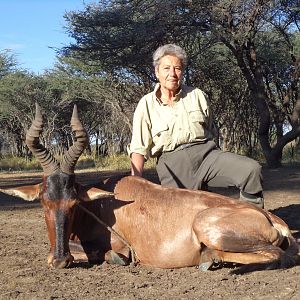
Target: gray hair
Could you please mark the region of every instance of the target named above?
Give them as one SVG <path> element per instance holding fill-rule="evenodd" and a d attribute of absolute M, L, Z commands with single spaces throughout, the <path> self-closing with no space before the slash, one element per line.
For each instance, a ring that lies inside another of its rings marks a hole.
<path fill-rule="evenodd" d="M 186 67 L 187 63 L 187 55 L 184 49 L 181 48 L 181 47 L 174 44 L 168 44 L 161 46 L 154 52 L 153 57 L 153 64 L 155 68 L 155 69 L 159 66 L 161 58 L 167 55 L 171 55 L 176 57 L 180 59 L 182 63 L 183 69 Z"/>

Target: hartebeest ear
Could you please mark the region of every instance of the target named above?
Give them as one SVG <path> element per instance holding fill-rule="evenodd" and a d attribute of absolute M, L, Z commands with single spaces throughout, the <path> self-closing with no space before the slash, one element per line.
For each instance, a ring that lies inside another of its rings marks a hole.
<path fill-rule="evenodd" d="M 97 199 L 104 198 L 111 196 L 114 196 L 114 193 L 102 190 L 102 189 L 97 188 L 93 187 L 88 189 L 84 187 L 79 184 L 76 184 L 77 194 L 79 199 L 83 201 L 92 201 Z"/>
<path fill-rule="evenodd" d="M 42 185 L 40 182 L 40 184 L 24 186 L 12 188 L 2 189 L 0 189 L 0 193 L 1 192 L 14 196 L 22 198 L 24 200 L 29 201 L 33 201 L 39 199 L 40 190 L 41 190 Z"/>

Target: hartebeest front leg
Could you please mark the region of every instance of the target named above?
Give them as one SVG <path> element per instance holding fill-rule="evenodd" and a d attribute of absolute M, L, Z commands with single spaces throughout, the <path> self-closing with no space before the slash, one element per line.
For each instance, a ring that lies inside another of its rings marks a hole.
<path fill-rule="evenodd" d="M 99 241 L 95 241 L 81 242 L 76 235 L 71 235 L 71 239 L 69 241 L 69 247 L 75 262 L 87 262 L 97 264 L 103 263 L 105 261 L 110 264 L 127 265 L 130 263 L 130 249 L 120 241 L 117 239 L 112 239 L 111 245 L 113 249 L 103 252 L 99 246 Z"/>
<path fill-rule="evenodd" d="M 105 259 L 108 263 L 113 264 L 124 265 L 122 266 L 127 265 L 130 263 L 130 250 L 119 238 L 112 235 L 111 242 L 112 250 L 108 251 L 105 255 Z"/>
<path fill-rule="evenodd" d="M 124 266 L 129 264 L 129 258 L 125 256 L 120 253 L 118 253 L 113 250 L 109 250 L 109 251 L 105 253 L 105 261 L 110 264 L 115 264 Z"/>
<path fill-rule="evenodd" d="M 74 258 L 74 262 L 84 262 L 92 264 L 100 264 L 108 260 L 107 253 L 103 252 L 99 246 L 98 242 L 96 241 L 81 242 L 79 239 L 73 239 L 69 241 L 69 245 L 71 253 Z"/>

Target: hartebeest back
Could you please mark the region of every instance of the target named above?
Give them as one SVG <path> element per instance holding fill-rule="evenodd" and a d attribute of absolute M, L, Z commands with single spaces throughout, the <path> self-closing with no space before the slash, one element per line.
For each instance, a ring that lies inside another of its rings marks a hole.
<path fill-rule="evenodd" d="M 126 264 L 130 262 L 130 244 L 141 264 L 163 268 L 174 268 L 197 265 L 203 270 L 209 269 L 217 263 L 229 262 L 273 268 L 294 266 L 299 260 L 299 247 L 284 221 L 267 211 L 256 207 L 251 204 L 213 193 L 207 192 L 163 187 L 138 177 L 129 176 L 116 181 L 114 193 L 110 193 L 112 186 L 109 180 L 103 190 L 81 186 L 75 180 L 74 167 L 88 140 L 87 135 L 78 117 L 76 107 L 74 108 L 71 124 L 77 140 L 64 156 L 60 165 L 54 158 L 38 141 L 42 128 L 42 118 L 38 105 L 36 116 L 26 138 L 27 145 L 42 164 L 44 174 L 42 184 L 31 187 L 22 187 L 1 191 L 30 199 L 40 198 L 44 210 L 51 247 L 48 261 L 49 265 L 60 268 L 69 266 L 74 259 L 87 259 L 91 262 L 100 262 L 104 260 L 113 263 Z M 79 203 L 83 207 L 93 212 L 95 217 L 108 226 L 103 227 L 84 211 L 77 208 Z M 107 230 L 109 226 L 119 234 L 117 235 Z"/>

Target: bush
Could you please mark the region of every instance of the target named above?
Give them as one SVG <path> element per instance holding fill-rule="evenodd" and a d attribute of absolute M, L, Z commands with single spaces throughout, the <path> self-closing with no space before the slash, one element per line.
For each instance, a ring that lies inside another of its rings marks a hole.
<path fill-rule="evenodd" d="M 0 170 L 3 171 L 23 171 L 36 170 L 40 170 L 42 169 L 39 162 L 35 159 L 30 160 L 22 157 L 8 156 L 7 156 L 0 159 Z"/>
<path fill-rule="evenodd" d="M 122 154 L 93 158 L 93 156 L 84 155 L 80 157 L 75 168 L 81 170 L 95 168 L 98 170 L 130 170 L 130 159 L 128 155 Z M 6 156 L 0 159 L 0 171 L 38 171 L 42 170 L 39 162 L 34 158 L 31 160 L 25 158 L 19 157 L 10 156 Z M 155 159 L 149 159 L 145 164 L 145 168 L 155 168 Z"/>
<path fill-rule="evenodd" d="M 121 154 L 117 155 L 116 154 L 109 156 L 99 157 L 95 158 L 95 164 L 97 169 L 102 170 L 100 169 L 117 170 L 124 170 L 130 168 L 130 161 L 128 156 L 124 154 Z"/>
<path fill-rule="evenodd" d="M 81 169 L 94 168 L 95 166 L 95 162 L 92 156 L 83 155 L 85 156 L 81 156 L 78 161 L 76 165 L 76 169 Z"/>
<path fill-rule="evenodd" d="M 100 170 L 104 169 L 111 170 L 129 170 L 130 168 L 130 159 L 128 155 L 124 154 L 117 154 L 103 157 L 99 157 L 95 159 L 96 168 Z M 155 167 L 155 159 L 150 159 L 145 163 L 145 167 L 146 169 Z"/>
<path fill-rule="evenodd" d="M 300 162 L 300 152 L 297 148 L 297 146 L 294 141 L 285 146 L 285 147 L 283 151 L 283 157 L 282 162 L 285 163 L 293 163 Z"/>

